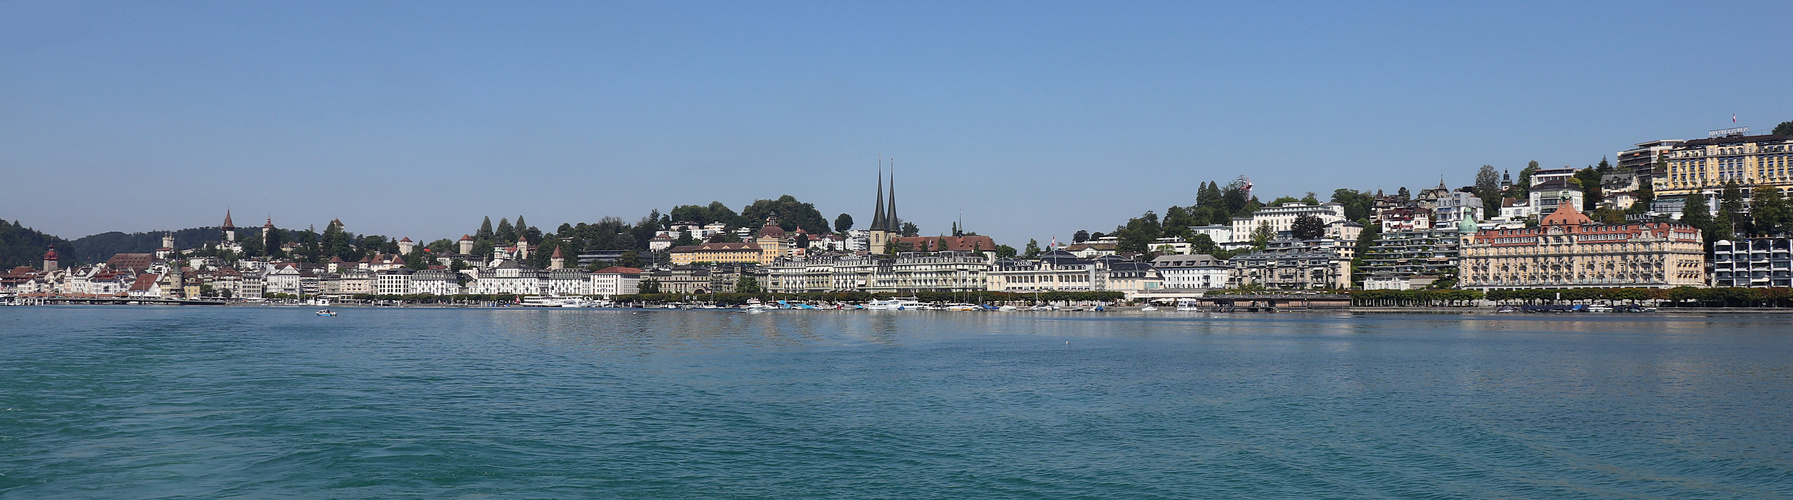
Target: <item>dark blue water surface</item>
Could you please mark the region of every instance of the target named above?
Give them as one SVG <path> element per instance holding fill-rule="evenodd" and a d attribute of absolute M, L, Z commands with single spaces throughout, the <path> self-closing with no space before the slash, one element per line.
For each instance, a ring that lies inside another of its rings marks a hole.
<path fill-rule="evenodd" d="M 116 307 L 0 307 L 0 497 L 663 497 L 1044 498 L 1333 497 L 1710 498 L 1793 497 L 1793 315 L 1575 315 L 1430 316 L 783 312 L 764 314 L 582 310 L 349 309 L 330 319 L 302 309 Z"/>

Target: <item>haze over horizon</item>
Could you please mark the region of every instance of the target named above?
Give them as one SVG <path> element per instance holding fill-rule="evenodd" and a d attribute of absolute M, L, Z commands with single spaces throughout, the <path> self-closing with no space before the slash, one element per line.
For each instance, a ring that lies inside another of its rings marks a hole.
<path fill-rule="evenodd" d="M 156 4 L 12 1 L 0 5 L 0 164 L 9 189 L 0 216 L 69 239 L 107 231 L 135 232 L 218 225 L 229 206 L 239 226 L 257 226 L 270 213 L 278 227 L 297 229 L 341 218 L 350 231 L 427 241 L 470 233 L 482 219 L 523 216 L 543 230 L 612 215 L 632 222 L 651 211 L 718 200 L 734 208 L 786 194 L 815 205 L 827 218 L 850 212 L 862 229 L 870 219 L 877 158 L 897 158 L 901 214 L 928 235 L 946 232 L 962 211 L 966 228 L 1018 248 L 1030 238 L 1068 240 L 1076 230 L 1106 231 L 1146 211 L 1194 203 L 1197 183 L 1251 176 L 1261 199 L 1334 190 L 1468 185 L 1481 164 L 1517 173 L 1528 161 L 1582 167 L 1646 140 L 1705 137 L 1706 130 L 1740 125 L 1761 133 L 1793 117 L 1793 70 L 1774 55 L 1793 3 L 1558 4 L 1123 4 L 1015 3 L 898 5 L 663 3 L 483 5 L 474 3 Z"/>

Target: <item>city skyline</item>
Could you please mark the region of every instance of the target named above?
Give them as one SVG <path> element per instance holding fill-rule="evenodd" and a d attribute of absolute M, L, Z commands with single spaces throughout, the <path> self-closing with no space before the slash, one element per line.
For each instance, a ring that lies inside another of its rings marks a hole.
<path fill-rule="evenodd" d="M 1098 9 L 1055 4 L 902 7 L 537 5 L 525 10 L 449 4 L 417 13 L 403 5 L 64 6 L 4 4 L 0 62 L 18 75 L 0 82 L 0 160 L 20 191 L 8 197 L 6 218 L 68 239 L 108 231 L 139 232 L 215 225 L 224 209 L 294 229 L 341 218 L 356 232 L 422 240 L 459 237 L 483 217 L 527 217 L 539 227 L 615 216 L 632 221 L 655 209 L 720 201 L 732 208 L 789 193 L 829 216 L 848 212 L 864 227 L 872 214 L 864 199 L 879 156 L 902 160 L 905 217 L 928 234 L 944 233 L 962 212 L 967 228 L 1011 245 L 1111 228 L 1145 211 L 1193 203 L 1196 183 L 1252 176 L 1261 199 L 1329 190 L 1468 185 L 1482 163 L 1517 172 L 1527 161 L 1581 167 L 1645 140 L 1698 138 L 1733 121 L 1761 132 L 1793 117 L 1793 105 L 1759 99 L 1793 82 L 1793 70 L 1713 45 L 1769 46 L 1783 5 L 1447 6 L 1108 6 Z M 1662 21 L 1672 11 L 1675 27 L 1644 29 Z"/>

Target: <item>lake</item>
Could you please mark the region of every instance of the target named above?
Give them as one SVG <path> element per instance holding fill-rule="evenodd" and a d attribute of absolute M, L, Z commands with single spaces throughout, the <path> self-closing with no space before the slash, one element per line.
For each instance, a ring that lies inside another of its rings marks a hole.
<path fill-rule="evenodd" d="M 1793 315 L 1424 315 L 1131 313 L 775 312 L 766 314 L 702 311 L 348 308 L 332 319 L 296 307 L 0 307 L 0 495 L 9 498 L 165 497 L 725 497 L 977 498 L 1404 497 L 1481 498 L 1793 497 Z"/>

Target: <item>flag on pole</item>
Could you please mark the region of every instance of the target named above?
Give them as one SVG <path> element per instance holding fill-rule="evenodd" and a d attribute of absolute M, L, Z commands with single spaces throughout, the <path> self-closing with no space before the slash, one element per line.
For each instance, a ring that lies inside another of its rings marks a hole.
<path fill-rule="evenodd" d="M 1737 121 L 1736 115 L 1734 113 L 1732 117 L 1733 123 L 1736 123 Z"/>

